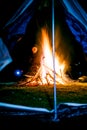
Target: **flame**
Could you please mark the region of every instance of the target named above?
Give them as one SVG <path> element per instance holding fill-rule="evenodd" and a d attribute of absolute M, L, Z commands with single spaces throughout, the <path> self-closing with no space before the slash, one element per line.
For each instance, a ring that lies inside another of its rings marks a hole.
<path fill-rule="evenodd" d="M 62 55 L 60 57 L 60 52 L 56 52 L 55 50 L 55 73 L 54 71 L 53 63 L 52 46 L 51 42 L 50 38 L 51 39 L 48 34 L 48 32 L 46 28 L 42 28 L 38 39 L 41 46 L 39 55 L 40 57 L 40 68 L 39 66 L 38 70 L 34 76 L 32 76 L 26 75 L 27 78 L 28 76 L 27 85 L 41 85 L 50 84 L 54 84 L 54 74 L 55 74 L 55 78 L 56 84 L 66 84 L 70 82 L 70 84 L 72 80 L 67 76 L 65 72 L 66 72 L 68 64 L 69 63 L 65 60 L 64 59 Z"/>
<path fill-rule="evenodd" d="M 47 30 L 44 28 L 43 28 L 41 32 L 42 33 L 42 37 L 41 41 L 42 45 L 42 49 L 41 64 L 41 69 L 40 74 L 43 84 L 48 84 L 46 83 L 52 84 L 54 83 L 54 72 L 55 74 L 56 76 L 56 83 L 61 83 L 63 84 L 67 81 L 65 81 L 67 77 L 64 72 L 65 70 L 66 65 L 65 62 L 60 63 L 59 60 L 60 62 L 60 60 L 57 54 L 55 52 L 55 73 L 54 71 L 53 66 L 53 60 L 52 49 L 50 43 L 50 41 Z"/>

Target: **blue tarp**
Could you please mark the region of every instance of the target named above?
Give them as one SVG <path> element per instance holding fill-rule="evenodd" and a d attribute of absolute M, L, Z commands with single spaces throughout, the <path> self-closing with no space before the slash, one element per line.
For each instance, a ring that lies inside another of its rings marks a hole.
<path fill-rule="evenodd" d="M 2 38 L 1 36 L 0 45 L 0 71 L 4 69 L 8 63 L 11 63 L 13 59 L 12 58 L 10 51 L 12 49 L 13 49 L 15 42 L 13 44 L 13 42 L 11 43 L 10 41 L 13 36 L 20 35 L 24 35 L 26 31 L 27 26 L 34 14 L 37 8 L 42 6 L 38 6 L 39 3 L 41 3 L 37 0 L 25 0 L 23 3 L 15 13 L 12 17 L 2 28 L 2 30 L 6 31 L 5 39 L 3 39 L 4 41 L 3 43 Z M 71 1 L 65 0 L 56 0 L 56 5 L 59 1 L 63 7 L 65 11 L 66 22 L 74 36 L 75 36 L 77 41 L 82 45 L 84 53 L 87 53 L 87 40 L 86 36 L 87 32 L 87 15 L 85 11 L 80 5 L 77 0 L 76 1 L 72 0 Z M 4 55 L 7 55 L 5 59 L 4 56 Z M 3 55 L 2 53 L 3 51 Z M 3 62 L 3 66 L 2 64 Z"/>
<path fill-rule="evenodd" d="M 8 49 L 4 43 L 1 37 L 0 40 L 0 71 L 4 69 L 6 66 L 12 62 L 12 59 L 9 53 Z"/>

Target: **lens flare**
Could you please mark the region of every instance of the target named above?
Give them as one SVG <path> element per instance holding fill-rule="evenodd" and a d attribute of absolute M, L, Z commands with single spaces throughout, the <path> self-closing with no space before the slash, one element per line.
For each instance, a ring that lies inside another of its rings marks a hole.
<path fill-rule="evenodd" d="M 17 77 L 21 77 L 23 73 L 23 71 L 19 69 L 17 69 L 14 71 L 14 75 Z"/>

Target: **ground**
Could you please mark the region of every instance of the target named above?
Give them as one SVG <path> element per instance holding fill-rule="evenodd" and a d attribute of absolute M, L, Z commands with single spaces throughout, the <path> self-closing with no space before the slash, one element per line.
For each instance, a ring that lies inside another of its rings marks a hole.
<path fill-rule="evenodd" d="M 31 128 L 39 128 L 37 129 L 46 128 L 50 128 L 67 129 L 74 128 L 72 129 L 84 127 L 83 128 L 87 127 L 87 84 L 86 82 L 84 83 L 79 82 L 77 83 L 65 85 L 60 85 L 60 83 L 57 87 L 57 103 L 58 101 L 57 110 L 57 120 L 54 120 L 54 116 L 53 99 L 53 86 L 20 86 L 16 83 L 15 85 L 9 84 L 11 85 L 1 85 L 0 88 L 0 106 L 2 102 L 7 103 L 23 105 L 28 107 L 32 106 L 34 108 L 42 107 L 49 111 L 44 112 L 26 111 L 27 110 L 16 109 L 10 108 L 10 106 L 7 108 L 6 106 L 0 107 L 0 119 L 1 124 L 0 127 L 2 127 L 2 129 L 11 128 L 26 128 L 24 129 Z"/>

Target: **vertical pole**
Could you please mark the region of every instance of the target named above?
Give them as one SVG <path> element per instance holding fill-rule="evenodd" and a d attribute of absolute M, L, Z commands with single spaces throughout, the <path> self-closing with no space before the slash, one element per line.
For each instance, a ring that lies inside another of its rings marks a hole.
<path fill-rule="evenodd" d="M 53 62 L 54 76 L 54 120 L 58 119 L 57 118 L 57 100 L 56 97 L 57 99 L 56 94 L 56 82 L 55 77 L 56 79 L 55 74 L 55 46 L 54 33 L 54 0 L 52 0 L 52 40 L 53 54 Z"/>

